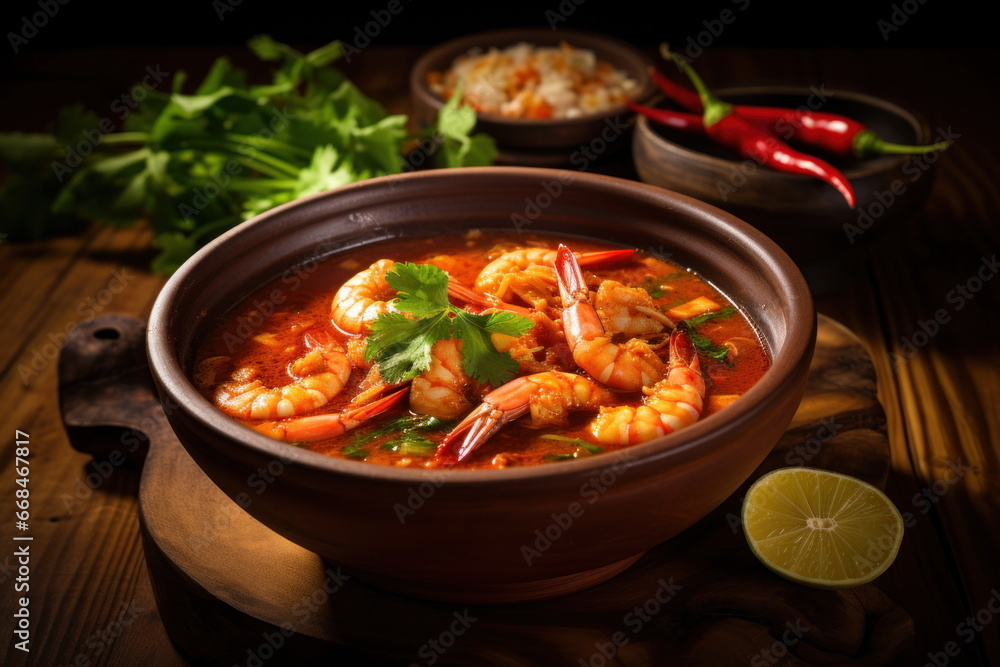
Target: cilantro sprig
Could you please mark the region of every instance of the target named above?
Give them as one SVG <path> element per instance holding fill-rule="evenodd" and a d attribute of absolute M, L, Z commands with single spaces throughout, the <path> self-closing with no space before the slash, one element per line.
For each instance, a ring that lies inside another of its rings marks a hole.
<path fill-rule="evenodd" d="M 496 155 L 495 141 L 483 134 L 472 134 L 476 113 L 456 101 L 441 108 L 434 125 L 414 135 L 408 133 L 406 115 L 388 113 L 377 101 L 366 96 L 334 65 L 344 52 L 336 41 L 304 54 L 263 34 L 249 40 L 248 47 L 261 60 L 275 65 L 272 80 L 261 85 L 250 84 L 248 74 L 224 57 L 216 60 L 202 81 L 193 86 L 181 70 L 149 90 L 120 124 L 75 105 L 62 110 L 50 134 L 0 133 L 0 162 L 6 166 L 5 184 L 0 191 L 0 234 L 13 243 L 83 231 L 92 221 L 124 227 L 148 219 L 160 252 L 150 267 L 157 273 L 171 273 L 203 244 L 247 219 L 286 202 L 363 179 L 406 171 L 406 153 L 414 142 L 435 147 L 429 161 L 444 167 L 491 165 Z"/>
<path fill-rule="evenodd" d="M 411 380 L 430 368 L 432 346 L 440 340 L 457 339 L 462 341 L 463 368 L 467 375 L 481 382 L 497 386 L 509 380 L 519 367 L 508 353 L 498 351 L 491 340 L 492 333 L 518 337 L 526 333 L 535 325 L 531 319 L 506 311 L 481 316 L 469 313 L 451 304 L 448 299 L 448 273 L 432 265 L 396 262 L 393 270 L 386 274 L 387 284 L 398 292 L 395 302 L 397 312 L 382 314 L 373 322 L 366 346 L 365 357 L 368 362 L 377 361 L 384 381 L 395 383 Z"/>

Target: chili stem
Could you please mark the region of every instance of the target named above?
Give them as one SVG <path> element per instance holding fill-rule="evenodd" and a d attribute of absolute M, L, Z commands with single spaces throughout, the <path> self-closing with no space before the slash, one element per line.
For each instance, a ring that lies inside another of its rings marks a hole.
<path fill-rule="evenodd" d="M 853 147 L 857 156 L 866 156 L 888 154 L 920 154 L 933 151 L 944 150 L 950 145 L 946 142 L 940 142 L 928 145 L 904 145 L 885 141 L 872 130 L 867 129 L 858 132 L 853 141 Z"/>
<path fill-rule="evenodd" d="M 733 106 L 721 100 L 712 93 L 698 74 L 683 57 L 670 51 L 668 46 L 664 44 L 660 48 L 665 57 L 669 56 L 684 72 L 690 79 L 695 87 L 701 100 L 704 111 L 703 122 L 706 127 L 712 126 L 733 112 Z"/>

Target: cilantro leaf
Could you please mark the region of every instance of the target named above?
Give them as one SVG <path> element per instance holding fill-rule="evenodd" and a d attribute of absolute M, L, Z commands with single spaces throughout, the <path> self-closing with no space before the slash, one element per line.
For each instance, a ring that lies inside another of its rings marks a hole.
<path fill-rule="evenodd" d="M 535 325 L 531 319 L 512 313 L 498 313 L 490 315 L 474 315 L 454 306 L 448 300 L 448 274 L 433 265 L 396 263 L 393 270 L 386 274 L 387 283 L 398 292 L 395 305 L 398 312 L 380 315 L 372 324 L 365 351 L 366 361 L 378 361 L 382 378 L 391 383 L 410 380 L 429 369 L 432 358 L 431 351 L 434 344 L 441 340 L 457 339 L 462 341 L 463 366 L 466 374 L 482 382 L 497 386 L 509 380 L 519 367 L 509 353 L 498 351 L 490 338 L 495 333 L 516 336 L 525 334 Z"/>
<path fill-rule="evenodd" d="M 153 262 L 153 271 L 171 273 L 197 248 L 242 221 L 278 205 L 358 180 L 402 172 L 404 151 L 410 143 L 406 115 L 388 114 L 380 103 L 364 94 L 334 64 L 343 54 L 342 45 L 335 41 L 305 54 L 264 34 L 249 40 L 250 52 L 275 67 L 270 81 L 252 85 L 246 72 L 225 57 L 215 60 L 200 83 L 190 82 L 181 70 L 144 97 L 118 128 L 108 128 L 98 115 L 75 105 L 62 111 L 50 135 L 0 134 L 0 162 L 5 163 L 6 180 L 0 191 L 0 233 L 13 243 L 81 231 L 92 222 L 128 226 L 144 219 L 150 222 L 163 253 Z M 482 134 L 473 135 L 475 113 L 455 100 L 424 133 L 443 139 L 442 166 L 480 166 L 492 163 L 496 156 L 494 140 Z M 90 150 L 76 149 L 85 139 Z"/>
<path fill-rule="evenodd" d="M 729 352 L 729 348 L 725 346 L 716 345 L 709 339 L 705 336 L 693 330 L 688 330 L 687 335 L 696 349 L 710 357 L 722 361 L 726 359 Z"/>
<path fill-rule="evenodd" d="M 395 263 L 394 270 L 386 273 L 386 280 L 390 287 L 398 292 L 397 307 L 399 311 L 409 313 L 417 317 L 432 316 L 450 305 L 448 301 L 448 274 L 432 265 L 408 264 Z"/>
<path fill-rule="evenodd" d="M 714 344 L 710 339 L 696 330 L 698 326 L 714 319 L 729 317 L 736 313 L 735 307 L 728 306 L 719 310 L 701 314 L 681 321 L 678 325 L 684 328 L 693 345 L 700 351 L 711 358 L 722 361 L 726 360 L 730 351 L 728 347 Z"/>
<path fill-rule="evenodd" d="M 441 148 L 436 155 L 439 166 L 446 167 L 469 166 L 484 166 L 492 164 L 498 155 L 496 144 L 492 137 L 482 134 L 471 135 L 477 120 L 476 114 L 472 107 L 461 103 L 462 93 L 460 89 L 455 91 L 438 113 L 436 127 L 443 140 Z"/>
<path fill-rule="evenodd" d="M 527 332 L 535 324 L 530 319 L 511 313 L 507 314 L 526 322 L 523 327 L 509 326 L 501 326 L 502 331 L 495 331 L 491 325 L 491 316 L 470 314 L 459 310 L 455 315 L 456 337 L 462 340 L 463 368 L 467 375 L 497 387 L 508 380 L 519 370 L 519 366 L 509 353 L 498 351 L 492 341 L 491 334 L 512 331 L 508 335 L 519 336 Z"/>
<path fill-rule="evenodd" d="M 462 141 L 467 137 L 474 127 L 477 121 L 476 113 L 472 107 L 460 104 L 463 95 L 460 87 L 452 95 L 439 112 L 438 127 L 443 136 Z"/>
<path fill-rule="evenodd" d="M 736 313 L 736 308 L 732 306 L 728 306 L 719 310 L 705 313 L 683 320 L 683 324 L 689 328 L 694 328 L 710 320 L 729 317 Z"/>
<path fill-rule="evenodd" d="M 429 369 L 432 358 L 431 352 L 434 342 L 451 338 L 451 322 L 446 312 L 440 312 L 421 319 L 411 319 L 400 313 L 391 313 L 383 314 L 373 322 L 367 342 L 365 355 L 367 361 L 377 360 L 384 380 L 393 384 L 410 380 Z"/>

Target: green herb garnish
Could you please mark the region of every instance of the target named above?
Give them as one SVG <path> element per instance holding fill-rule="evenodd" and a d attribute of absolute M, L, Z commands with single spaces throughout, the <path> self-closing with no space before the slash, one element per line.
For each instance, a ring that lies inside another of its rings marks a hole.
<path fill-rule="evenodd" d="M 345 446 L 341 451 L 341 452 L 345 457 L 362 460 L 368 457 L 368 451 L 357 444 L 352 442 Z"/>
<path fill-rule="evenodd" d="M 687 335 L 697 350 L 709 357 L 723 362 L 727 357 L 730 350 L 728 347 L 714 344 L 705 336 L 693 330 L 688 330 Z"/>
<path fill-rule="evenodd" d="M 728 306 L 719 310 L 705 313 L 680 321 L 677 325 L 684 328 L 693 345 L 701 352 L 711 358 L 721 361 L 726 361 L 730 349 L 723 345 L 716 345 L 706 336 L 696 331 L 696 327 L 714 319 L 729 317 L 736 313 L 735 307 Z"/>
<path fill-rule="evenodd" d="M 425 457 L 433 455 L 438 445 L 429 440 L 420 433 L 424 432 L 445 430 L 453 425 L 453 421 L 431 416 L 407 415 L 395 419 L 363 435 L 364 440 L 371 440 L 387 435 L 397 435 L 382 445 L 380 449 L 407 456 L 418 456 Z"/>
<path fill-rule="evenodd" d="M 561 441 L 573 446 L 573 451 L 568 453 L 556 453 L 547 455 L 545 459 L 549 461 L 559 461 L 579 458 L 583 456 L 601 453 L 604 451 L 602 447 L 580 438 L 576 438 L 551 434 L 546 434 L 539 437 L 545 439 Z"/>
<path fill-rule="evenodd" d="M 681 321 L 681 324 L 692 329 L 710 320 L 729 317 L 736 313 L 736 308 L 730 305 L 719 310 L 701 314 Z"/>
<path fill-rule="evenodd" d="M 642 282 L 636 286 L 646 291 L 654 300 L 661 298 L 669 292 L 661 286 L 662 284 L 691 274 L 683 272 L 677 272 L 657 277 L 649 276 Z"/>
<path fill-rule="evenodd" d="M 381 449 L 405 456 L 411 456 L 428 457 L 434 454 L 438 445 L 417 433 L 409 433 L 388 441 L 380 447 Z"/>
<path fill-rule="evenodd" d="M 487 315 L 473 315 L 448 302 L 448 274 L 435 266 L 409 263 L 396 263 L 393 270 L 386 274 L 387 284 L 398 292 L 395 305 L 398 312 L 382 314 L 373 322 L 365 351 L 366 361 L 377 361 L 385 382 L 396 383 L 412 379 L 430 368 L 431 349 L 438 340 L 458 339 L 462 341 L 463 368 L 467 375 L 481 382 L 497 386 L 509 380 L 520 368 L 508 353 L 498 351 L 491 340 L 493 333 L 517 337 L 526 333 L 535 325 L 531 319 L 509 312 L 500 312 Z"/>
<path fill-rule="evenodd" d="M 261 60 L 276 63 L 272 81 L 263 85 L 249 84 L 246 73 L 226 58 L 217 59 L 199 85 L 191 89 L 183 72 L 156 72 L 155 82 L 143 89 L 144 96 L 119 127 L 76 105 L 62 110 L 52 134 L 0 133 L 0 160 L 7 165 L 5 184 L 0 194 L 0 237 L 16 242 L 81 231 L 93 221 L 126 227 L 144 219 L 150 221 L 160 253 L 152 262 L 154 272 L 171 273 L 199 247 L 243 221 L 280 204 L 352 182 L 411 169 L 403 158 L 412 141 L 429 147 L 419 161 L 447 167 L 490 165 L 497 154 L 493 140 L 485 135 L 470 135 L 476 121 L 473 109 L 459 105 L 457 96 L 440 110 L 436 124 L 415 136 L 408 134 L 406 115 L 389 115 L 381 105 L 365 95 L 332 64 L 342 56 L 341 45 L 336 41 L 304 54 L 263 34 L 250 40 L 249 49 Z"/>

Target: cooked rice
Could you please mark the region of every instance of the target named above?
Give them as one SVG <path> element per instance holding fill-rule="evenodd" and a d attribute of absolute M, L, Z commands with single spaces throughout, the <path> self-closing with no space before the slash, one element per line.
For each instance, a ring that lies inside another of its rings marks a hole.
<path fill-rule="evenodd" d="M 430 88 L 444 99 L 449 99 L 458 87 L 463 91 L 463 100 L 479 112 L 517 118 L 571 118 L 607 111 L 621 104 L 639 85 L 624 72 L 603 61 L 599 61 L 593 51 L 575 48 L 563 42 L 557 47 L 538 47 L 523 42 L 503 49 L 492 48 L 485 52 L 477 50 L 458 57 L 447 72 L 430 74 L 428 81 Z"/>

